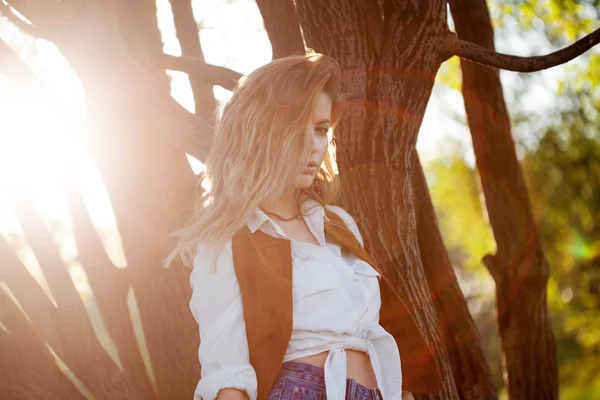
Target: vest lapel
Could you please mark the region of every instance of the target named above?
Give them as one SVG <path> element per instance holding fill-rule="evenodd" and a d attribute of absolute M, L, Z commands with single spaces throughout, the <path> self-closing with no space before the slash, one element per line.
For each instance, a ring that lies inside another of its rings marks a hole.
<path fill-rule="evenodd" d="M 293 326 L 292 273 L 291 244 L 288 240 L 273 237 L 259 230 L 253 233 L 245 226 L 232 237 L 233 261 L 242 296 L 243 309 L 249 349 L 250 361 L 256 372 L 258 381 L 258 399 L 265 399 L 279 371 L 289 343 Z"/>

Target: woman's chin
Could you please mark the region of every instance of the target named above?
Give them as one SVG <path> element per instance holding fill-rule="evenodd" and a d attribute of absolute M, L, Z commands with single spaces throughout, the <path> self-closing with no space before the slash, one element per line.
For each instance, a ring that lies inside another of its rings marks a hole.
<path fill-rule="evenodd" d="M 308 188 L 313 184 L 314 178 L 314 174 L 302 174 L 297 177 L 296 182 L 296 188 L 303 189 Z"/>

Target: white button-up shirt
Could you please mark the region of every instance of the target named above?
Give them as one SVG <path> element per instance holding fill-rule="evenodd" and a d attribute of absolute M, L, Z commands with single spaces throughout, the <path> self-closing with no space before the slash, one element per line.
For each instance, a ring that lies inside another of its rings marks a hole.
<path fill-rule="evenodd" d="M 252 233 L 259 229 L 270 235 L 291 240 L 293 272 L 293 330 L 284 361 L 290 360 L 329 351 L 324 367 L 327 400 L 344 400 L 346 386 L 346 349 L 363 351 L 369 355 L 379 388 L 385 400 L 401 399 L 402 377 L 399 352 L 394 338 L 378 324 L 381 302 L 378 278 L 380 274 L 367 263 L 350 253 L 341 251 L 340 245 L 325 239 L 324 230 L 324 209 L 311 198 L 301 204 L 308 227 L 320 245 L 289 238 L 274 221 L 258 208 L 247 224 Z M 202 375 L 195 392 L 195 400 L 214 400 L 221 389 L 234 388 L 245 391 L 251 400 L 257 399 L 257 377 L 250 363 L 241 295 L 234 268 L 230 241 L 217 258 L 216 273 L 210 272 L 205 249 L 199 246 L 190 280 L 193 291 L 190 307 L 200 329 L 199 357 L 202 368 Z M 363 239 L 352 216 L 339 206 L 327 205 L 328 209 L 339 215 L 362 244 Z"/>

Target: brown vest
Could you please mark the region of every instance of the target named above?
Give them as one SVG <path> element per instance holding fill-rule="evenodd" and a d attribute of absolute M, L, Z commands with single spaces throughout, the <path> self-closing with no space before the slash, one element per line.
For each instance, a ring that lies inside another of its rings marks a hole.
<path fill-rule="evenodd" d="M 249 349 L 250 361 L 257 374 L 258 384 L 258 400 L 266 399 L 279 371 L 291 337 L 293 316 L 291 241 L 274 237 L 258 230 L 253 233 L 245 226 L 232 237 L 232 246 L 234 266 L 241 292 Z M 330 239 L 367 262 L 381 274 L 380 289 L 381 294 L 380 325 L 395 338 L 400 352 L 403 377 L 403 389 L 415 393 L 424 393 L 437 391 L 443 388 L 436 361 L 430 348 L 421 335 L 413 316 L 393 287 L 339 216 L 325 208 L 326 215 L 332 222 L 325 220 L 325 233 Z"/>

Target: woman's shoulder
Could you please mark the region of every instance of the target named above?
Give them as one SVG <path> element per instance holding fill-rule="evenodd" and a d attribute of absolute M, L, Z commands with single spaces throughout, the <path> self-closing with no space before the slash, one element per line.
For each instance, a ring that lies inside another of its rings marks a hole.
<path fill-rule="evenodd" d="M 329 210 L 339 216 L 359 241 L 363 245 L 363 239 L 357 224 L 354 217 L 350 213 L 340 206 L 331 204 L 327 204 L 325 209 Z"/>
<path fill-rule="evenodd" d="M 337 215 L 342 218 L 347 225 L 354 224 L 356 223 L 353 216 L 350 213 L 340 206 L 332 204 L 326 204 L 326 209 L 333 212 Z"/>
<path fill-rule="evenodd" d="M 196 259 L 197 259 L 212 253 L 219 254 L 226 252 L 231 251 L 232 245 L 232 239 L 230 236 L 222 245 L 210 244 L 204 241 L 199 241 L 196 246 Z"/>
<path fill-rule="evenodd" d="M 215 274 L 222 276 L 231 274 L 233 270 L 232 239 L 230 237 L 222 246 L 214 245 L 209 245 L 205 242 L 199 242 L 196 247 L 196 254 L 193 263 L 192 279 L 201 276 L 208 274 L 212 275 Z"/>

